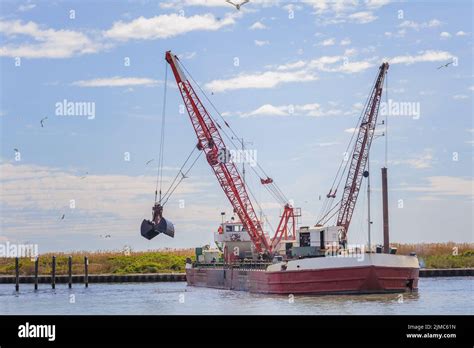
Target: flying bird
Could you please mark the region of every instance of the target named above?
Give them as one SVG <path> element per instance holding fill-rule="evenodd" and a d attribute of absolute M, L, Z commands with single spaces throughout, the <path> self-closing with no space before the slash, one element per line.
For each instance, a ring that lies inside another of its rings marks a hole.
<path fill-rule="evenodd" d="M 41 127 L 44 127 L 44 122 L 47 118 L 48 120 L 48 117 L 44 117 L 44 118 L 40 120 Z"/>
<path fill-rule="evenodd" d="M 87 171 L 84 176 L 80 177 L 81 180 L 85 178 L 87 178 L 85 177 L 89 174 L 88 173 Z"/>
<path fill-rule="evenodd" d="M 65 216 L 65 214 L 62 214 L 62 215 L 59 220 L 61 221 L 64 220 Z"/>
<path fill-rule="evenodd" d="M 152 159 L 148 161 L 147 160 L 146 165 L 147 165 L 151 163 L 153 160 L 154 162 L 154 159 Z"/>
<path fill-rule="evenodd" d="M 453 64 L 453 61 L 449 62 L 438 67 L 437 70 L 439 70 L 439 69 L 447 67 L 451 64 Z"/>
<path fill-rule="evenodd" d="M 180 173 L 182 175 L 182 179 L 185 179 L 189 177 L 187 176 L 186 176 L 181 170 Z"/>
<path fill-rule="evenodd" d="M 226 0 L 226 2 L 236 7 L 237 10 L 240 10 L 241 6 L 249 2 L 249 0 L 245 0 L 239 4 L 236 4 L 229 0 Z"/>
<path fill-rule="evenodd" d="M 14 148 L 15 153 L 16 152 L 18 152 L 20 151 L 16 148 Z"/>

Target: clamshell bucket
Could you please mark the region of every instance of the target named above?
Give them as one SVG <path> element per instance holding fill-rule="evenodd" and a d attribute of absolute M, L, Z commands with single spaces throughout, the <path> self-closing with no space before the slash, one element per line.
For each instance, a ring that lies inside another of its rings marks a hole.
<path fill-rule="evenodd" d="M 148 220 L 143 220 L 141 226 L 141 235 L 147 239 L 150 240 L 155 237 L 161 233 L 165 234 L 173 238 L 174 236 L 174 227 L 173 223 L 168 220 L 161 218 L 158 224 Z"/>

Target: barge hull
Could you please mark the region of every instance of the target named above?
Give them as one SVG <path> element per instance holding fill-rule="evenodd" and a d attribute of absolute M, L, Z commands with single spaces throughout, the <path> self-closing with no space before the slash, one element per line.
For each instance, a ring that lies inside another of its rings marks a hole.
<path fill-rule="evenodd" d="M 325 259 L 320 261 L 316 259 L 315 264 L 320 267 L 309 268 L 307 262 L 297 269 L 290 269 L 275 271 L 278 266 L 272 265 L 265 270 L 224 267 L 194 267 L 186 270 L 187 284 L 193 286 L 271 294 L 338 294 L 393 293 L 409 291 L 416 291 L 418 287 L 419 269 L 417 265 L 401 264 L 398 267 L 394 265 L 384 265 L 380 262 L 365 262 L 361 265 L 338 267 L 330 267 Z"/>

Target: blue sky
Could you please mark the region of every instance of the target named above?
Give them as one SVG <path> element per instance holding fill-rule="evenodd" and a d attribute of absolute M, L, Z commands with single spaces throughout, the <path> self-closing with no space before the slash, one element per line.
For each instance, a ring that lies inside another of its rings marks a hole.
<path fill-rule="evenodd" d="M 160 236 L 148 242 L 139 235 L 140 220 L 149 217 L 154 194 L 165 75 L 164 51 L 174 51 L 236 132 L 250 143 L 246 147 L 257 151 L 258 161 L 303 212 L 302 225 L 315 224 L 324 196 L 328 191 L 379 66 L 384 59 L 390 63 L 385 99 L 396 105 L 411 105 L 420 112 L 388 116 L 388 154 L 391 237 L 396 242 L 473 241 L 473 136 L 472 3 L 468 1 L 395 2 L 383 0 L 289 2 L 253 1 L 238 10 L 222 1 L 171 0 L 162 2 L 136 1 L 111 2 L 85 1 L 24 2 L 2 1 L 0 19 L 0 52 L 1 86 L 0 241 L 39 243 L 40 252 L 53 250 L 96 249 L 191 247 L 210 242 L 223 210 L 230 214 L 231 208 L 205 160 L 201 158 L 166 207 L 165 215 L 176 224 L 176 239 Z M 165 183 L 173 177 L 197 141 L 187 115 L 179 113 L 180 95 L 170 74 L 167 90 L 165 157 Z M 381 241 L 380 168 L 384 162 L 384 137 L 375 139 L 371 154 L 374 241 Z M 280 208 L 250 174 L 247 181 L 274 227 Z M 56 115 L 56 104 L 63 101 L 95 103 L 95 117 Z M 354 244 L 366 241 L 365 200 L 361 194 L 349 234 Z M 124 153 L 130 153 L 130 161 L 124 160 Z"/>

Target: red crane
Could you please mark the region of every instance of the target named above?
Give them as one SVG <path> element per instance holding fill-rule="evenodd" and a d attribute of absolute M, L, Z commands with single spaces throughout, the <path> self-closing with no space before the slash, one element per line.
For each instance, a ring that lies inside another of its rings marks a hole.
<path fill-rule="evenodd" d="M 288 223 L 293 221 L 293 236 L 295 227 L 294 220 L 294 210 L 289 204 L 285 205 L 278 229 L 272 241 L 268 241 L 265 235 L 261 224 L 253 207 L 244 182 L 241 177 L 235 164 L 231 161 L 226 161 L 227 155 L 227 148 L 214 121 L 202 103 L 179 65 L 179 58 L 168 50 L 165 57 L 172 70 L 192 124 L 198 139 L 197 148 L 206 154 L 206 158 L 223 190 L 240 220 L 249 234 L 257 252 L 271 254 L 282 238 L 288 231 Z M 267 178 L 268 183 L 272 180 Z"/>
<path fill-rule="evenodd" d="M 355 207 L 367 162 L 377 120 L 379 108 L 381 100 L 384 79 L 390 64 L 385 62 L 379 68 L 379 72 L 362 117 L 353 151 L 348 173 L 338 213 L 336 225 L 344 228 L 343 237 L 344 242 L 347 238 L 347 233 Z"/>

